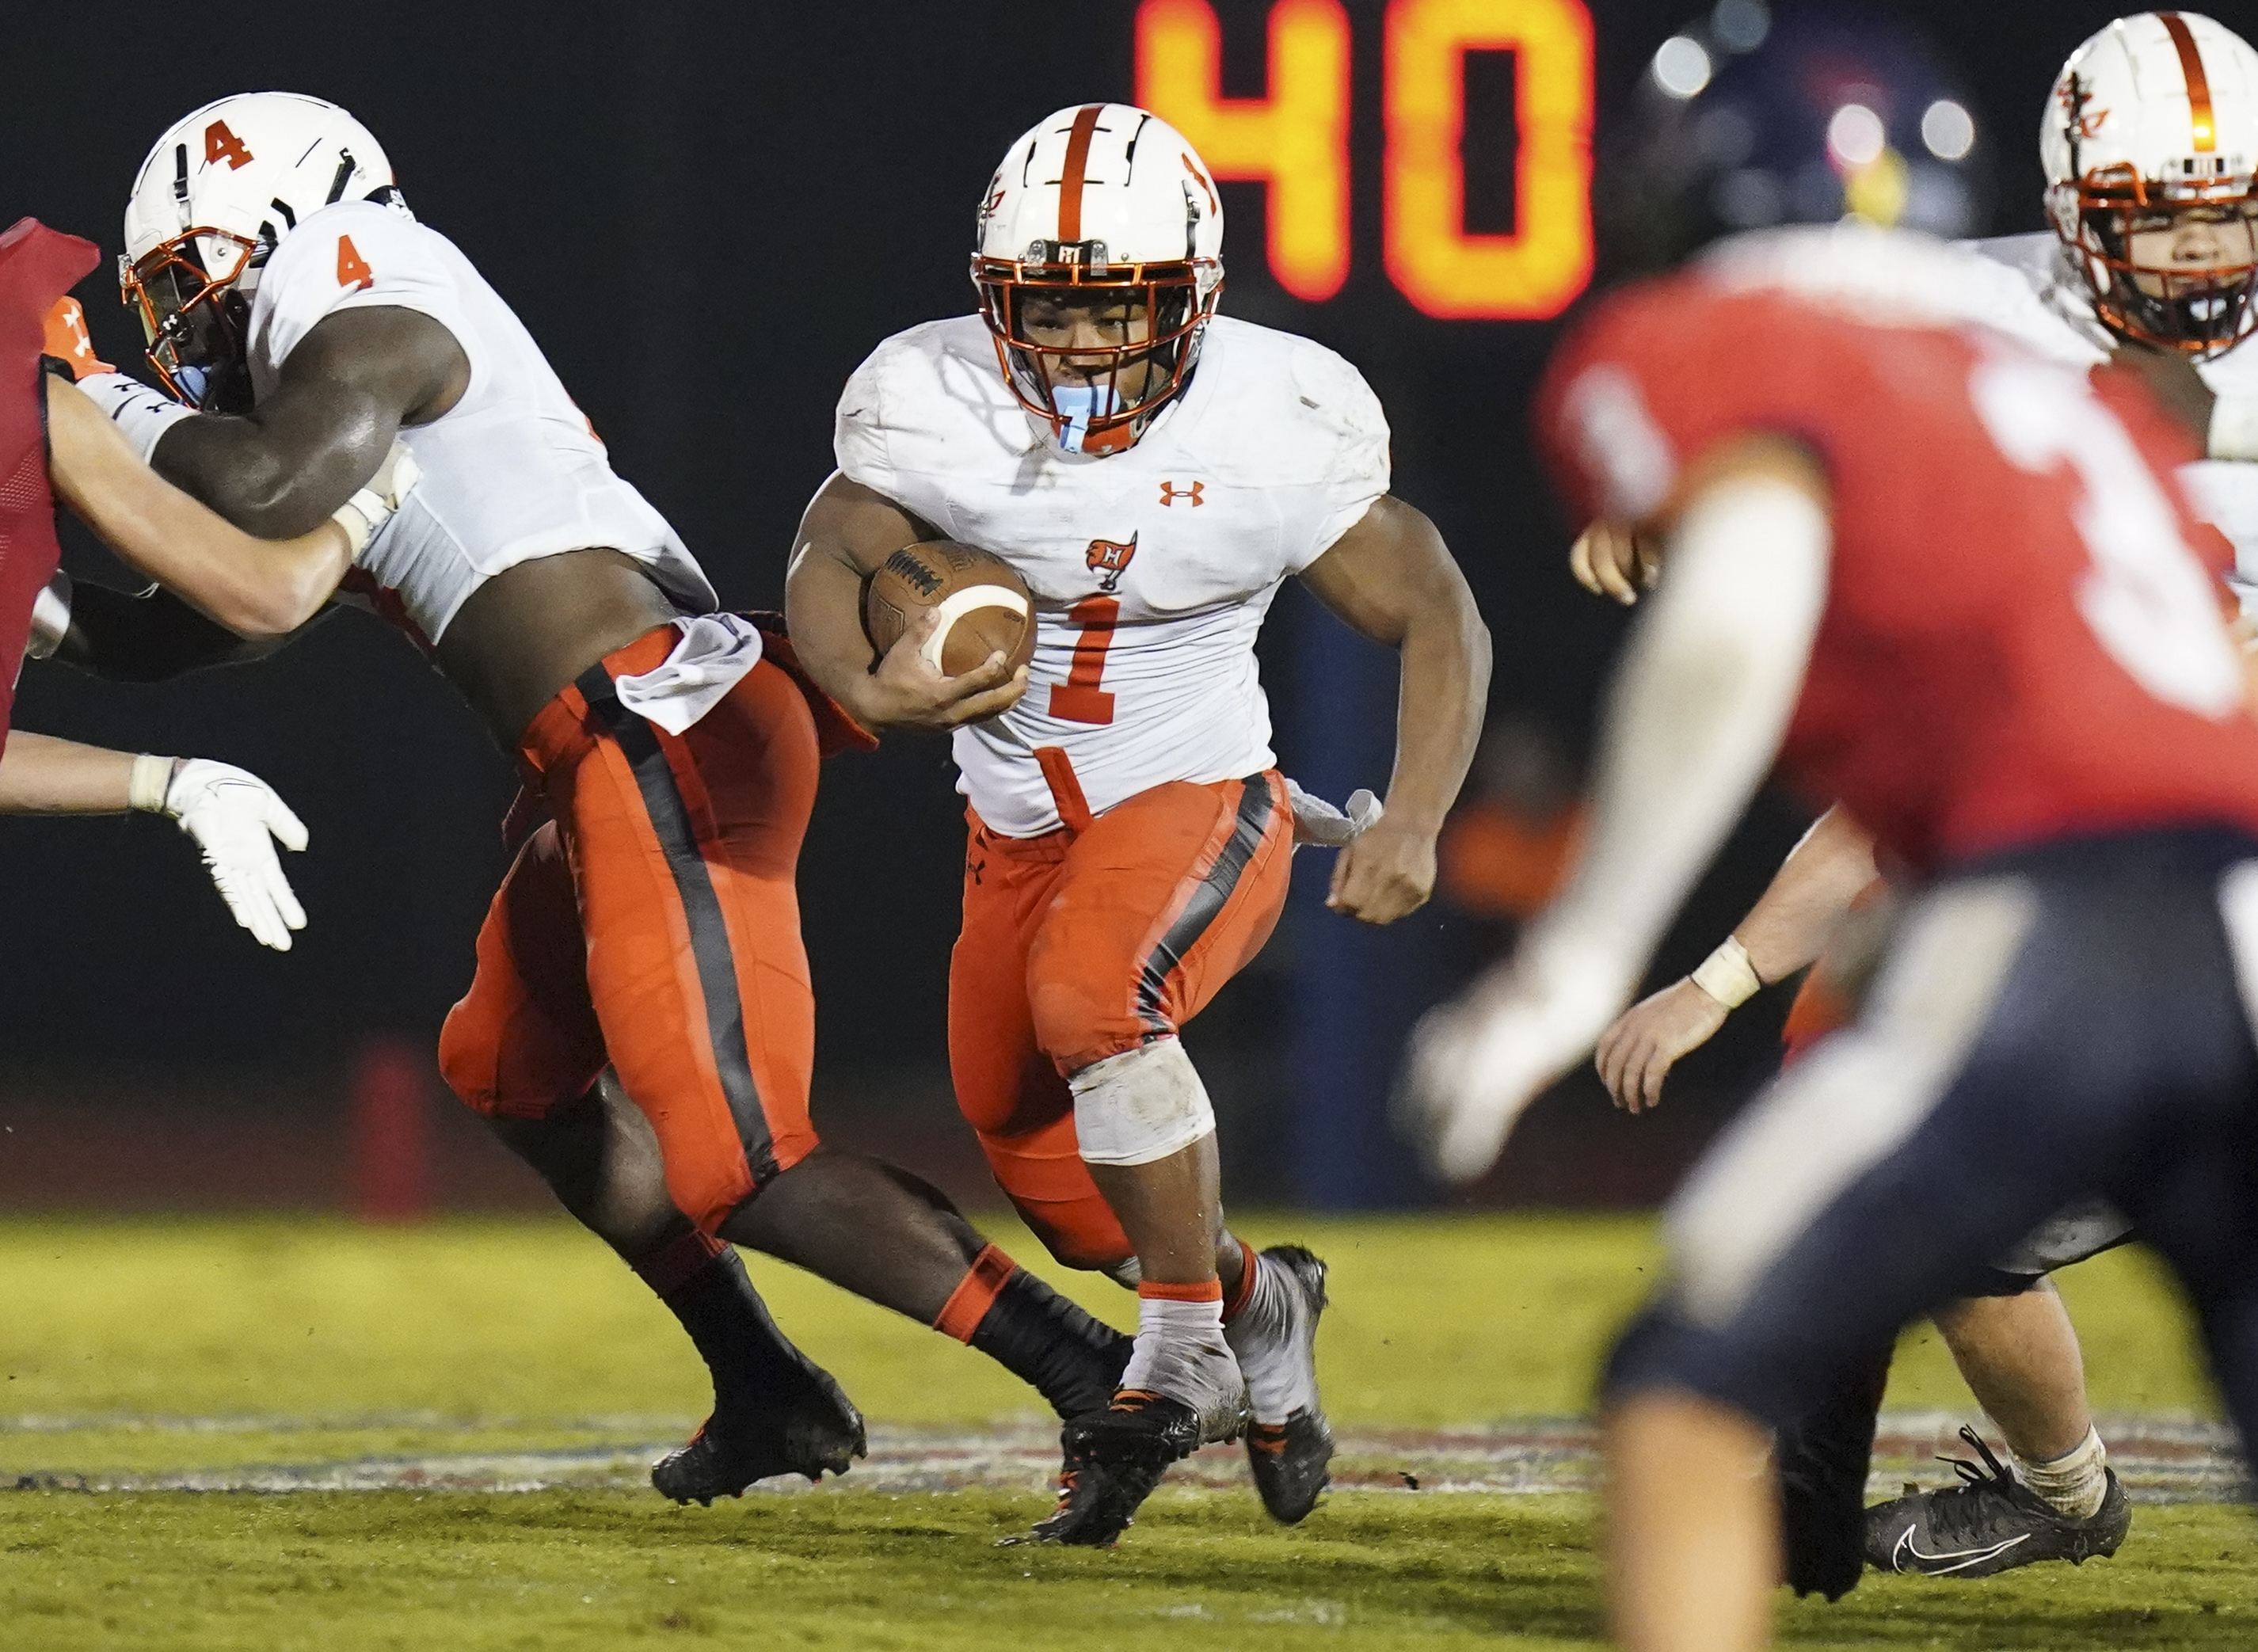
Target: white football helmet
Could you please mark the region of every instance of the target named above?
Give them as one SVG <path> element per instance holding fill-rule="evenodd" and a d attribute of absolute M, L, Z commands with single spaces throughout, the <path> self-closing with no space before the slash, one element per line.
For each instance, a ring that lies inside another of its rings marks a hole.
<path fill-rule="evenodd" d="M 1069 107 L 1040 122 L 1011 147 L 989 187 L 979 211 L 971 273 L 1005 378 L 1021 403 L 1069 450 L 1104 455 L 1128 448 L 1189 379 L 1223 284 L 1221 207 L 1211 175 L 1185 138 L 1156 117 L 1133 106 L 1108 103 Z M 1098 323 L 1118 331 L 1115 344 L 1061 343 L 1059 331 L 1032 328 L 1026 311 L 1032 298 L 1037 306 L 1105 304 Z"/>
<path fill-rule="evenodd" d="M 2102 321 L 2119 334 L 2200 357 L 2228 349 L 2258 325 L 2258 260 L 2252 240 L 2258 205 L 2258 51 L 2209 18 L 2189 12 L 2156 12 L 2120 18 L 2077 48 L 2057 78 L 2041 130 L 2041 158 L 2049 180 L 2048 203 L 2055 230 L 2076 256 Z M 2191 219 L 2220 223 L 2226 256 L 2212 266 L 2136 262 L 2132 240 L 2136 232 L 2172 229 Z"/>
<path fill-rule="evenodd" d="M 264 260 L 302 220 L 339 201 L 378 200 L 404 210 L 384 151 L 368 131 L 343 109 L 320 99 L 280 91 L 234 95 L 205 105 L 168 128 L 141 166 L 126 207 L 119 280 L 125 302 L 138 309 L 149 341 L 148 360 L 170 392 L 193 407 L 221 406 L 248 394 L 240 372 L 250 302 Z"/>

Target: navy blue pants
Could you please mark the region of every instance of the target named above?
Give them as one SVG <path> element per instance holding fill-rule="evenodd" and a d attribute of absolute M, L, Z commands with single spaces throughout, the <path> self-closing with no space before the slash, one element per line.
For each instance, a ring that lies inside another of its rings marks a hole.
<path fill-rule="evenodd" d="M 1611 1395 L 1663 1387 L 1708 1396 L 1779 1429 L 1873 1367 L 1901 1327 L 1952 1298 L 1981 1291 L 1995 1258 L 2072 1200 L 2098 1192 L 2118 1204 L 2178 1273 L 2199 1313 L 2214 1372 L 2247 1442 L 2258 1426 L 2258 1064 L 2249 1004 L 2258 999 L 2258 840 L 2237 830 L 2202 828 L 2062 841 L 1961 870 L 1921 897 L 1901 925 L 1858 1021 L 1774 1081 L 1697 1167 L 1670 1209 L 1671 1281 L 1618 1344 L 1607 1373 Z"/>

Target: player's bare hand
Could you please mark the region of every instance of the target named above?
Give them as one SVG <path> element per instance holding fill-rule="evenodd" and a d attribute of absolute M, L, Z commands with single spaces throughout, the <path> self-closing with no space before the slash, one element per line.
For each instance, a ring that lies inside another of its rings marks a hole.
<path fill-rule="evenodd" d="M 1623 1013 L 1600 1036 L 1595 1067 L 1617 1106 L 1635 1114 L 1659 1104 L 1665 1079 L 1679 1059 L 1708 1041 L 1723 1025 L 1729 1013 L 1724 1005 L 1686 978 L 1645 998 Z"/>
<path fill-rule="evenodd" d="M 1374 925 L 1391 924 L 1417 910 L 1430 899 L 1438 876 L 1435 834 L 1400 825 L 1385 814 L 1339 852 L 1326 900 L 1330 909 Z"/>
<path fill-rule="evenodd" d="M 999 649 L 979 666 L 954 677 L 944 676 L 926 660 L 921 650 L 935 627 L 935 616 L 928 610 L 910 625 L 861 685 L 849 709 L 866 727 L 905 728 L 942 732 L 1006 712 L 1024 694 L 1028 678 L 1026 668 L 1012 668 Z"/>
<path fill-rule="evenodd" d="M 1571 574 L 1587 590 L 1629 606 L 1654 584 L 1659 567 L 1658 548 L 1651 536 L 1642 535 L 1629 527 L 1596 520 L 1577 538 L 1569 557 Z"/>

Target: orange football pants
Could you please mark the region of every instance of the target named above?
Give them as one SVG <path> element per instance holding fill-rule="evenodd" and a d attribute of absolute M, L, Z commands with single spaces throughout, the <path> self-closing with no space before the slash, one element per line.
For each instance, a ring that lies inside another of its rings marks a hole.
<path fill-rule="evenodd" d="M 678 640 L 670 624 L 613 653 L 543 707 L 522 740 L 522 766 L 552 817 L 523 847 L 493 903 L 478 940 L 476 978 L 443 1029 L 439 1060 L 449 1083 L 470 1107 L 492 1116 L 536 1119 L 588 1090 L 607 1061 L 656 1131 L 671 1197 L 686 1216 L 709 1233 L 778 1173 L 806 1157 L 818 1143 L 808 1113 L 813 1051 L 813 1002 L 793 878 L 813 805 L 820 762 L 813 713 L 799 684 L 767 658 L 679 738 L 620 705 L 611 679 L 655 669 Z"/>
<path fill-rule="evenodd" d="M 1291 817 L 1282 777 L 1275 771 L 1207 785 L 1173 782 L 1135 795 L 1099 817 L 1029 840 L 997 834 L 969 811 L 962 932 L 953 952 L 948 1009 L 950 1067 L 960 1108 L 976 1132 L 997 1181 L 1057 1259 L 1075 1267 L 1109 1269 L 1131 1257 L 1133 1249 L 1080 1158 L 1067 1074 L 1174 1033 L 1267 943 L 1286 900 L 1292 841 Z"/>

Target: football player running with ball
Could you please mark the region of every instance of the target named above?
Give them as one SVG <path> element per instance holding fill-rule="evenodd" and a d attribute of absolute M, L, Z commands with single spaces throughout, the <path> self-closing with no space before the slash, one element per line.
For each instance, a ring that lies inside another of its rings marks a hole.
<path fill-rule="evenodd" d="M 1267 1509 L 1290 1523 L 1313 1507 L 1332 1450 L 1312 1363 L 1325 1270 L 1299 1246 L 1254 1253 L 1224 1225 L 1212 1108 L 1176 1033 L 1265 943 L 1285 901 L 1297 796 L 1275 769 L 1253 643 L 1282 580 L 1296 575 L 1339 617 L 1402 656 L 1397 761 L 1383 815 L 1340 854 L 1328 904 L 1367 923 L 1393 923 L 1426 901 L 1435 876 L 1435 835 L 1466 770 L 1483 713 L 1488 642 L 1463 578 L 1429 521 L 1388 494 L 1388 428 L 1375 398 L 1347 362 L 1309 341 L 1217 316 L 1223 221 L 1211 174 L 1179 133 L 1141 109 L 1089 103 L 1046 117 L 1012 146 L 981 202 L 972 271 L 981 313 L 918 326 L 882 344 L 847 384 L 835 423 L 838 468 L 805 515 L 788 589 L 792 628 L 808 670 L 866 727 L 951 729 L 970 829 L 950 987 L 950 1053 L 956 1094 L 1002 1188 L 1058 1259 L 1136 1285 L 1140 1313 L 1133 1357 L 1107 1407 L 1067 1425 L 1069 1471 L 1058 1509 L 1036 1535 L 1071 1543 L 1111 1543 L 1170 1463 L 1238 1428 L 1243 1376 L 1249 1459 Z M 894 550 L 945 536 L 1008 561 L 1033 592 L 1039 638 L 1023 694 L 1003 680 L 1004 661 L 944 680 L 905 641 L 875 663 L 859 623 L 859 586 Z"/>
<path fill-rule="evenodd" d="M 813 1006 L 792 880 L 816 786 L 820 734 L 856 734 L 799 675 L 782 636 L 717 607 L 705 575 L 659 514 L 620 477 L 522 322 L 456 246 L 408 214 L 375 138 L 342 110 L 312 98 L 268 92 L 222 99 L 176 124 L 146 160 L 127 208 L 125 287 L 149 329 L 151 361 L 178 402 L 114 372 L 81 381 L 157 470 L 240 524 L 281 534 L 319 522 L 364 485 L 399 436 L 421 464 L 422 487 L 360 553 L 344 586 L 415 637 L 518 763 L 544 824 L 527 835 L 479 938 L 477 977 L 444 1027 L 439 1060 L 450 1084 L 670 1306 L 704 1355 L 715 1379 L 715 1414 L 696 1440 L 653 1471 L 659 1490 L 681 1500 L 735 1493 L 765 1475 L 841 1471 L 864 1448 L 862 1420 L 833 1381 L 784 1340 L 724 1239 L 749 1244 L 982 1349 L 1037 1386 L 1063 1416 L 1103 1401 L 1128 1353 L 1126 1342 L 1015 1267 L 924 1183 L 870 1159 L 822 1148 L 808 1115 Z M 93 659 L 140 673 L 224 656 L 232 640 L 182 609 L 113 599 L 80 614 Z M 599 1088 L 608 1062 L 628 1103 Z"/>

